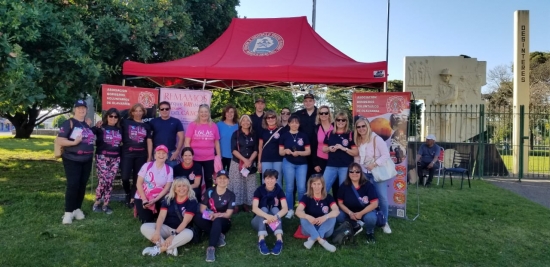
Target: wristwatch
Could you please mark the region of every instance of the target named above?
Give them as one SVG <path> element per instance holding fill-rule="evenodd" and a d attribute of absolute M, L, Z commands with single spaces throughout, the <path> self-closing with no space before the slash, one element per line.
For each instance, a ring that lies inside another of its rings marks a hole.
<path fill-rule="evenodd" d="M 280 219 L 280 218 L 279 214 L 276 214 L 276 218 L 279 219 Z"/>
<path fill-rule="evenodd" d="M 176 236 L 177 234 L 177 232 L 175 231 L 171 231 L 171 235 L 173 236 Z"/>

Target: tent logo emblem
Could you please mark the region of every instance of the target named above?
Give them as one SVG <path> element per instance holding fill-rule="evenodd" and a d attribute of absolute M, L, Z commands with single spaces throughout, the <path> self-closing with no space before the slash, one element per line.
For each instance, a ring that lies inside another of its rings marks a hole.
<path fill-rule="evenodd" d="M 283 48 L 284 44 L 284 40 L 279 34 L 272 32 L 264 32 L 255 35 L 249 38 L 243 45 L 243 52 L 251 56 L 267 56 L 272 55 L 278 52 Z"/>

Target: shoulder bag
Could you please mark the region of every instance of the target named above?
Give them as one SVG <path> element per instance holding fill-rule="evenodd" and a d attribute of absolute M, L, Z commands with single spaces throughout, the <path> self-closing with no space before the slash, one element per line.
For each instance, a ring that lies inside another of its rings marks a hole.
<path fill-rule="evenodd" d="M 61 158 L 64 150 L 64 147 L 59 144 L 59 137 L 56 137 L 54 140 L 54 157 L 57 158 Z M 74 127 L 72 118 L 69 118 L 70 126 L 70 127 L 71 133 L 73 128 L 73 125 Z M 69 134 L 70 136 L 70 133 Z"/>
<path fill-rule="evenodd" d="M 375 182 L 380 182 L 388 180 L 396 176 L 398 174 L 397 173 L 395 169 L 395 164 L 390 158 L 383 163 L 383 165 L 380 165 L 371 170 L 371 172 L 374 177 Z M 374 149 L 374 157 L 376 160 L 376 136 L 375 136 L 373 141 Z"/>
<path fill-rule="evenodd" d="M 378 208 L 376 208 L 376 214 L 377 218 L 376 222 L 376 226 L 382 227 L 385 226 L 386 222 L 386 219 L 384 215 L 380 209 Z M 360 199 L 361 199 L 356 189 L 352 184 L 351 187 L 356 197 L 360 204 L 363 208 L 366 206 Z"/>

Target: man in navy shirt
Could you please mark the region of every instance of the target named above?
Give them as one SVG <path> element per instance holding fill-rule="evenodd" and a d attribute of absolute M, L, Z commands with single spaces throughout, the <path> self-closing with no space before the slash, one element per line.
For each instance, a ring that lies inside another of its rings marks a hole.
<path fill-rule="evenodd" d="M 424 169 L 428 170 L 428 179 L 425 186 L 429 186 L 431 184 L 435 170 L 439 169 L 439 163 L 438 159 L 440 154 L 441 148 L 435 143 L 436 139 L 435 135 L 429 134 L 426 138 L 426 143 L 422 145 L 418 150 L 416 159 L 417 163 L 417 173 L 421 183 L 423 183 L 423 171 Z"/>
<path fill-rule="evenodd" d="M 300 121 L 300 131 L 306 134 L 311 145 L 311 149 L 312 153 L 308 157 L 308 170 L 307 175 L 308 179 L 313 173 L 315 173 L 314 169 L 315 165 L 313 160 L 316 156 L 317 146 L 318 146 L 317 139 L 317 133 L 315 130 L 317 112 L 317 108 L 315 105 L 315 99 L 313 94 L 309 93 L 304 96 L 303 103 L 304 109 L 296 111 L 294 114 L 298 116 Z"/>
<path fill-rule="evenodd" d="M 160 117 L 154 119 L 149 122 L 152 129 L 152 133 L 153 147 L 156 147 L 160 145 L 165 145 L 169 150 L 169 158 L 166 162 L 169 166 L 173 167 L 180 162 L 180 156 L 182 148 L 183 148 L 184 132 L 183 126 L 180 120 L 170 116 L 170 111 L 171 107 L 170 103 L 166 101 L 162 101 L 159 105 Z"/>
<path fill-rule="evenodd" d="M 252 127 L 255 135 L 259 138 L 262 132 L 262 121 L 264 117 L 265 113 L 264 114 L 265 104 L 265 99 L 263 98 L 257 98 L 255 102 L 255 112 L 250 115 L 252 122 Z"/>

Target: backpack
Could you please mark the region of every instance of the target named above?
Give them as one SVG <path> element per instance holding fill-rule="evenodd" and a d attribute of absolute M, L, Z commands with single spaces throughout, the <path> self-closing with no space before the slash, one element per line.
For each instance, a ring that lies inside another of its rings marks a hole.
<path fill-rule="evenodd" d="M 337 245 L 342 245 L 351 242 L 355 243 L 353 227 L 349 221 L 345 221 L 339 225 L 334 231 L 333 235 L 332 236 L 332 244 Z"/>
<path fill-rule="evenodd" d="M 54 157 L 57 158 L 61 158 L 64 150 L 64 147 L 59 144 L 59 141 L 57 136 L 54 140 Z M 69 118 L 70 125 L 70 129 L 72 132 L 74 124 L 73 123 L 72 118 Z"/>
<path fill-rule="evenodd" d="M 150 161 L 148 165 L 146 171 L 149 171 L 152 167 L 154 163 L 154 161 Z M 165 163 L 166 175 L 169 175 L 170 171 L 170 166 L 166 164 Z"/>

